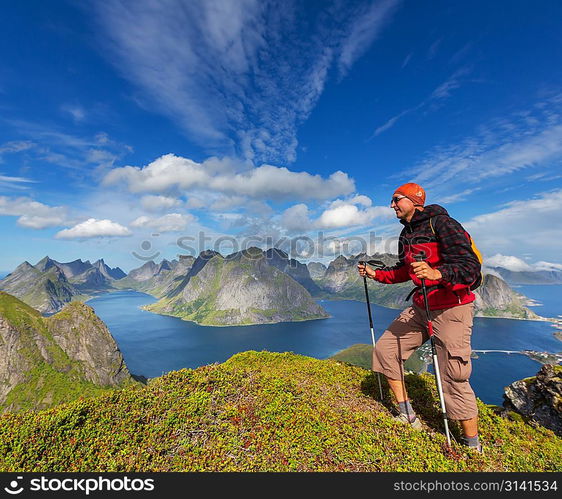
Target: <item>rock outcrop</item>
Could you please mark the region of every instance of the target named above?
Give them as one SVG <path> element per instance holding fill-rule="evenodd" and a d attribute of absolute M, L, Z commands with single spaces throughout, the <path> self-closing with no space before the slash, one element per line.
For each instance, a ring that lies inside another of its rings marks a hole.
<path fill-rule="evenodd" d="M 535 377 L 528 378 L 516 381 L 506 387 L 504 397 L 504 406 L 545 427 L 550 429 L 562 437 L 562 366 L 547 364 L 542 367 Z"/>
<path fill-rule="evenodd" d="M 327 269 L 326 265 L 323 264 L 319 262 L 309 262 L 307 265 L 308 270 L 310 275 L 313 280 L 316 279 L 320 279 L 324 276 Z"/>
<path fill-rule="evenodd" d="M 128 276 L 120 280 L 113 282 L 113 286 L 118 289 L 131 289 L 149 294 L 158 298 L 161 298 L 176 289 L 183 281 L 195 261 L 194 257 L 186 255 L 180 255 L 178 260 L 167 261 L 165 258 L 159 265 L 152 261 L 147 262 L 142 266 L 136 269 L 131 270 Z"/>
<path fill-rule="evenodd" d="M 264 254 L 268 264 L 277 268 L 291 277 L 299 283 L 313 295 L 318 293 L 320 289 L 316 283 L 312 279 L 307 266 L 304 264 L 293 258 L 289 258 L 288 254 L 281 250 L 276 248 L 269 248 Z"/>
<path fill-rule="evenodd" d="M 42 317 L 40 313 L 9 294 L 0 291 L 0 409 L 7 411 L 16 411 L 24 409 L 38 409 L 74 399 L 81 395 L 86 396 L 96 394 L 103 388 L 120 386 L 133 381 L 125 364 L 118 346 L 105 325 L 95 314 L 92 308 L 80 302 L 69 303 L 60 313 L 48 318 Z"/>
<path fill-rule="evenodd" d="M 484 275 L 482 285 L 475 291 L 476 297 L 475 304 L 476 316 L 527 319 L 535 319 L 539 318 L 533 311 L 524 306 L 527 300 L 524 296 L 513 291 L 505 281 L 498 277 L 490 274 Z"/>

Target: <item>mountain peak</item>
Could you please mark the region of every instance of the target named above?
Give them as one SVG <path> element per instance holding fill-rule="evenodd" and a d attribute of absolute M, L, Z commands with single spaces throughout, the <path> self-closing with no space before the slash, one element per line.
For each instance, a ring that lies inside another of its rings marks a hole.
<path fill-rule="evenodd" d="M 58 261 L 57 263 L 54 259 L 53 261 L 49 256 L 45 256 L 45 257 L 35 264 L 35 268 L 41 271 L 45 271 L 53 267 L 58 266 Z"/>

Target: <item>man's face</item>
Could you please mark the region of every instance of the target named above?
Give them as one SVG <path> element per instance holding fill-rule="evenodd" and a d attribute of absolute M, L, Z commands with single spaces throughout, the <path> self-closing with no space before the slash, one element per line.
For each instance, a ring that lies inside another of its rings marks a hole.
<path fill-rule="evenodd" d="M 395 194 L 392 199 L 391 204 L 391 208 L 393 208 L 396 214 L 397 218 L 402 219 L 400 220 L 410 221 L 415 211 L 415 206 L 413 202 L 408 198 L 404 196 L 399 194 Z"/>

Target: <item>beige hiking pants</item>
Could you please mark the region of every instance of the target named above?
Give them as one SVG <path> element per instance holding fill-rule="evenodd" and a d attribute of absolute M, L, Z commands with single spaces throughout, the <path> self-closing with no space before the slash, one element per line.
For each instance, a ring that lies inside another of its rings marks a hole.
<path fill-rule="evenodd" d="M 474 304 L 470 303 L 442 310 L 431 311 L 435 341 L 447 413 L 451 419 L 464 420 L 476 417 L 478 413 L 475 395 L 469 383 L 471 371 L 471 347 L 470 342 L 472 329 Z M 426 312 L 415 305 L 404 310 L 388 328 L 377 342 L 373 354 L 373 371 L 379 372 L 394 380 L 401 380 L 403 376 L 403 364 L 416 349 L 428 340 Z"/>

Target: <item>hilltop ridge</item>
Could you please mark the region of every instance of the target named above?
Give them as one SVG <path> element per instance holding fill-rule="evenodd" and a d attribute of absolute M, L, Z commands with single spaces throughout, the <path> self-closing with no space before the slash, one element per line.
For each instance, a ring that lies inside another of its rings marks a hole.
<path fill-rule="evenodd" d="M 172 372 L 151 380 L 146 387 L 135 386 L 63 405 L 38 413 L 8 414 L 0 417 L 0 470 L 13 472 L 106 471 L 132 472 L 173 471 L 554 471 L 562 468 L 562 441 L 549 430 L 504 418 L 479 401 L 481 437 L 487 447 L 485 455 L 475 454 L 454 442 L 452 452 L 446 452 L 433 379 L 430 375 L 408 375 L 406 381 L 414 406 L 424 425 L 420 432 L 393 421 L 389 396 L 382 403 L 376 399 L 378 388 L 372 372 L 332 360 L 319 360 L 294 354 L 251 351 L 237 354 L 224 363 Z M 453 423 L 452 434 L 459 438 L 459 427 Z"/>

